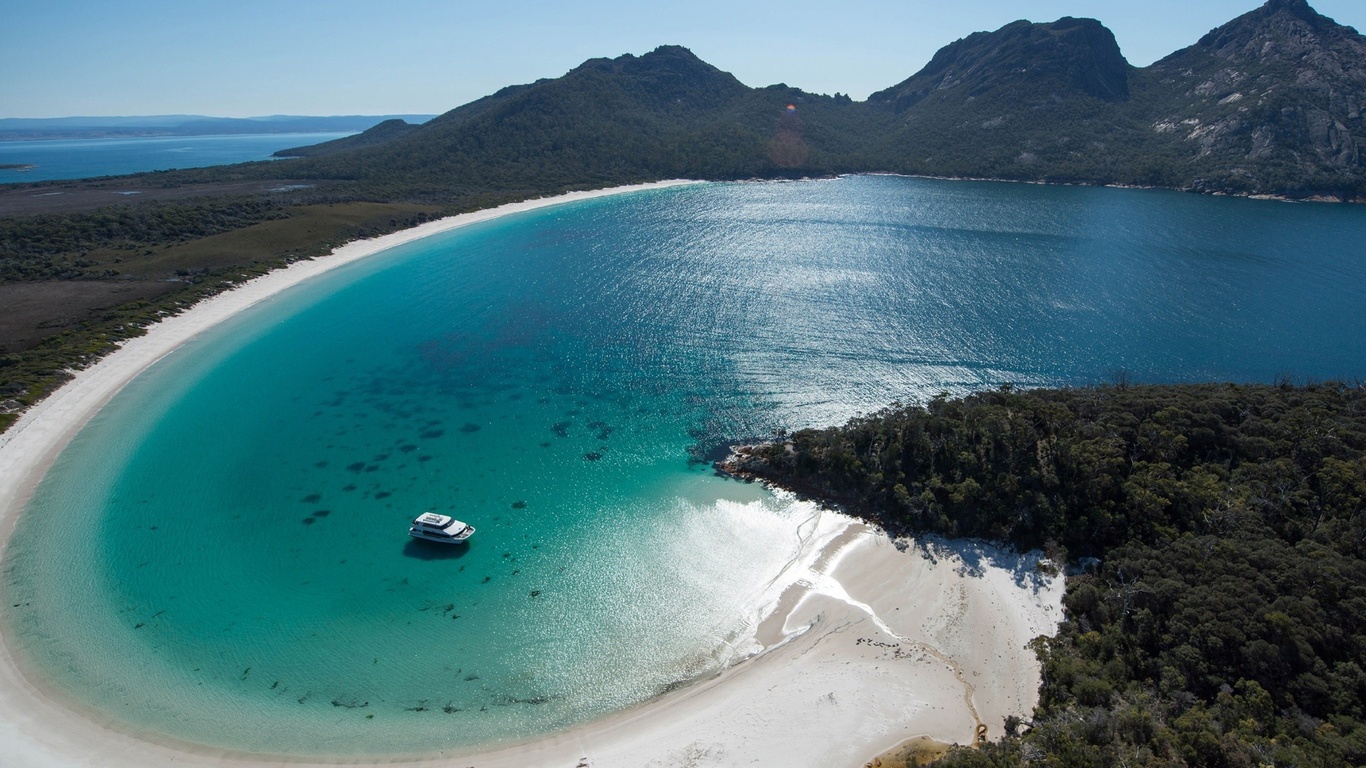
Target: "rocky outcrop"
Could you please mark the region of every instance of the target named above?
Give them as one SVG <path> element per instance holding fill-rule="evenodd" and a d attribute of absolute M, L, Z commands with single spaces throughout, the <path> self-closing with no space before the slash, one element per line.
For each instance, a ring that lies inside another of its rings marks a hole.
<path fill-rule="evenodd" d="M 1315 12 L 1304 0 L 1271 0 L 1262 7 L 1208 33 L 1200 41 L 1157 62 L 1144 72 L 1142 97 L 1150 106 L 1151 130 L 1164 137 L 1199 168 L 1205 185 L 1259 193 L 1297 184 L 1309 192 L 1314 186 L 1326 191 L 1359 187 L 1363 171 L 1363 148 L 1366 142 L 1366 37 Z"/>
<path fill-rule="evenodd" d="M 1129 99 L 1129 65 L 1123 57 L 1111 31 L 1095 20 L 1067 17 L 1045 25 L 1020 20 L 993 32 L 979 32 L 942 48 L 925 68 L 904 82 L 869 97 L 870 103 L 885 104 L 902 113 L 929 98 L 973 100 L 1003 89 L 1031 91 L 1046 89 L 1054 96 L 1064 96 L 1075 92 L 1113 103 Z"/>

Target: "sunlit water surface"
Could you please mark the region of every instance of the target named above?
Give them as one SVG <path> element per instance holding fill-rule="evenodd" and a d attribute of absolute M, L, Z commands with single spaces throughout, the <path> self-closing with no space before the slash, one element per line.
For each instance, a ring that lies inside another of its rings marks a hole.
<path fill-rule="evenodd" d="M 122 392 L 63 453 L 23 516 L 5 558 L 6 625 L 24 663 L 72 697 L 136 728 L 234 749 L 319 755 L 432 752 L 527 738 L 639 702 L 749 651 L 748 635 L 785 564 L 797 557 L 817 526 L 812 509 L 712 475 L 696 458 L 722 441 L 837 421 L 893 403 L 1001 385 L 1082 385 L 1105 381 L 1121 369 L 1140 382 L 1355 377 L 1366 375 L 1366 209 L 1205 198 L 1174 193 L 857 177 L 797 183 L 701 185 L 547 208 L 416 242 L 333 272 L 242 315 L 168 357 Z M 468 548 L 421 546 L 406 537 L 407 521 L 428 508 L 454 514 L 479 528 Z"/>

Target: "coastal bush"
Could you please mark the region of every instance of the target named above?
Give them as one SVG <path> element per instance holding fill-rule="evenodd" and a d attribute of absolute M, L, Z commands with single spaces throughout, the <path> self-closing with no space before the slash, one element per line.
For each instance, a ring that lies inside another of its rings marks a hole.
<path fill-rule="evenodd" d="M 279 203 L 266 198 L 215 199 L 193 204 L 166 204 L 103 208 L 88 212 L 0 218 L 0 282 L 88 277 L 87 268 L 96 265 L 81 256 L 95 249 L 111 249 L 137 252 L 153 246 L 200 238 L 287 216 Z"/>
<path fill-rule="evenodd" d="M 744 469 L 843 504 L 893 529 L 1005 540 L 1026 549 L 1058 545 L 1073 557 L 1098 556 L 1128 541 L 1169 541 L 1186 534 L 1224 535 L 1256 525 L 1292 543 L 1309 536 L 1337 538 L 1356 557 L 1366 552 L 1366 520 L 1359 510 L 1366 495 L 1366 396 L 1361 388 L 1328 384 L 1301 388 L 1227 385 L 1109 387 L 1020 392 L 1007 388 L 954 400 L 939 396 L 923 406 L 902 407 L 855 419 L 838 428 L 798 430 L 786 440 L 754 449 Z"/>
<path fill-rule="evenodd" d="M 944 766 L 1153 766 L 1358 765 L 1366 761 L 1366 486 L 1366 387 L 1329 384 L 1299 387 L 1219 385 L 1125 386 L 1086 389 L 999 391 L 887 410 L 834 429 L 796 431 L 788 440 L 755 449 L 737 468 L 833 502 L 897 531 L 985 537 L 1099 559 L 1099 565 L 1069 578 L 1059 633 L 1034 644 L 1043 666 L 1042 697 L 1025 734 L 975 751 L 958 749 L 943 759 Z"/>

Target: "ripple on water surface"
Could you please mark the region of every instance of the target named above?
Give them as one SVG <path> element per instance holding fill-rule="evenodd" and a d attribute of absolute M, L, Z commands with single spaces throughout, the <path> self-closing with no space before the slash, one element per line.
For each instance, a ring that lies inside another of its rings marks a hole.
<path fill-rule="evenodd" d="M 544 209 L 421 241 L 339 270 L 239 317 L 169 357 L 119 395 L 64 452 L 23 517 L 5 559 L 6 619 L 24 661 L 77 699 L 141 728 L 218 746 L 306 754 L 424 752 L 528 737 L 638 702 L 746 652 L 748 631 L 820 521 L 810 507 L 714 477 L 693 460 L 720 441 L 836 421 L 892 403 L 1000 384 L 1089 384 L 1123 367 L 1142 380 L 1268 380 L 1277 375 L 1362 376 L 1366 274 L 1356 246 L 1366 238 L 1366 211 L 1131 191 L 1034 187 L 865 177 L 802 183 L 695 186 Z M 440 548 L 406 540 L 406 522 L 425 509 L 456 515 L 479 528 L 468 547 Z"/>

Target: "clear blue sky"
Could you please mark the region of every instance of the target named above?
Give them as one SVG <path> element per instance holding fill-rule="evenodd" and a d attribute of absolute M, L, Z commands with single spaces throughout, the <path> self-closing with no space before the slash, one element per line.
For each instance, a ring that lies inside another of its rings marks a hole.
<path fill-rule="evenodd" d="M 1048 22 L 1064 15 L 1097 17 L 1114 31 L 1126 58 L 1140 67 L 1195 41 L 1205 32 L 1261 4 L 1261 0 L 875 0 L 756 2 L 752 0 L 601 0 L 580 3 L 509 0 L 98 0 L 0 0 L 0 117 L 51 117 L 76 115 L 207 114 L 211 115 L 439 113 L 511 84 L 561 75 L 587 58 L 645 52 L 661 44 L 679 43 L 753 87 L 783 82 L 817 93 L 847 93 L 859 99 L 908 77 L 925 64 L 939 47 L 974 31 L 994 29 L 1019 18 Z M 1310 0 L 1320 12 L 1359 29 L 1366 28 L 1366 0 Z"/>

